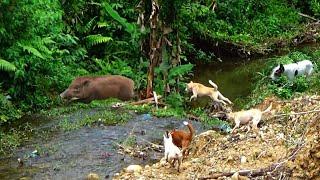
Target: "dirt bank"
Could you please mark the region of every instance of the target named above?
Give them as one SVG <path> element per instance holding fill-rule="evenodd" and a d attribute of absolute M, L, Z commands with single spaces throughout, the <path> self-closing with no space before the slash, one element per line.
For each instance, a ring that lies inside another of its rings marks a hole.
<path fill-rule="evenodd" d="M 320 112 L 314 110 L 320 110 L 320 96 L 304 96 L 287 101 L 283 101 L 273 97 L 266 100 L 257 107 L 263 109 L 273 102 L 273 109 L 271 114 L 266 115 L 261 125 L 260 132 L 256 134 L 252 132 L 247 133 L 240 130 L 235 134 L 222 135 L 214 131 L 208 131 L 196 136 L 192 145 L 192 152 L 188 158 L 183 161 L 180 174 L 176 169 L 172 168 L 167 164 L 162 162 L 144 166 L 141 172 L 129 173 L 123 171 L 113 178 L 118 179 L 210 179 L 214 178 L 227 179 L 235 172 L 240 172 L 242 179 L 250 178 L 251 179 L 264 179 L 272 177 L 279 179 L 308 179 L 315 178 L 320 176 L 320 164 L 319 126 Z"/>

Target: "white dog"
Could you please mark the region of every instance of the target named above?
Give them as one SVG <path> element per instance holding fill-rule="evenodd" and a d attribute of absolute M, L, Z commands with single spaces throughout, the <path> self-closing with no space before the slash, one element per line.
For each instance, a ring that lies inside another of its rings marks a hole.
<path fill-rule="evenodd" d="M 167 162 L 169 162 L 173 167 L 175 164 L 176 160 L 178 160 L 178 172 L 180 172 L 180 166 L 182 162 L 183 156 L 182 151 L 175 145 L 173 143 L 171 134 L 170 134 L 167 130 L 165 135 L 163 135 L 165 151 L 165 158 Z"/>
<path fill-rule="evenodd" d="M 238 112 L 233 112 L 227 113 L 227 118 L 231 120 L 232 118 L 235 122 L 235 126 L 232 130 L 231 133 L 233 133 L 235 129 L 240 127 L 240 124 L 247 124 L 252 123 L 253 128 L 256 130 L 259 128 L 257 126 L 261 119 L 263 114 L 269 112 L 271 112 L 270 111 L 272 107 L 272 102 L 269 107 L 266 110 L 262 111 L 258 109 L 253 109 L 240 111 Z M 250 129 L 250 128 L 248 125 L 248 129 L 247 133 Z"/>
<path fill-rule="evenodd" d="M 305 75 L 310 76 L 313 71 L 313 65 L 311 61 L 307 60 L 303 60 L 296 63 L 287 64 L 285 65 L 281 64 L 276 67 L 273 69 L 271 74 L 270 77 L 273 80 L 275 80 L 283 74 L 291 81 L 293 80 L 295 76 Z"/>

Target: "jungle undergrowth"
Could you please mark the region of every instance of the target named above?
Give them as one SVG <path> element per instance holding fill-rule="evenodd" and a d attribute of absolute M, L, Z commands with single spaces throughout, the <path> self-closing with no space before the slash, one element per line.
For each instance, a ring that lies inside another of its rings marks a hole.
<path fill-rule="evenodd" d="M 33 129 L 29 124 L 25 124 L 15 128 L 11 128 L 7 131 L 0 131 L 0 145 L 1 143 L 0 150 L 0 155 L 5 155 L 7 156 L 12 154 L 16 148 L 20 146 L 23 142 L 28 140 L 30 136 L 31 133 L 33 133 Z"/>
<path fill-rule="evenodd" d="M 71 120 L 67 118 L 59 122 L 59 127 L 65 131 L 67 131 L 79 129 L 85 126 L 90 127 L 94 126 L 95 125 L 102 125 L 100 124 L 107 125 L 112 125 L 124 123 L 130 120 L 133 117 L 129 113 L 117 112 L 110 110 L 103 110 L 105 111 L 95 113 L 94 115 L 87 115 L 83 118 L 79 120 Z"/>
<path fill-rule="evenodd" d="M 301 51 L 294 51 L 284 56 L 269 59 L 266 68 L 261 72 L 259 72 L 254 80 L 255 82 L 254 88 L 250 96 L 242 100 L 238 100 L 241 107 L 247 109 L 256 105 L 260 103 L 267 97 L 271 96 L 275 96 L 281 99 L 291 99 L 297 96 L 304 94 L 313 94 L 318 92 L 320 88 L 320 74 L 318 66 L 320 63 L 320 50 L 305 49 Z M 285 64 L 297 62 L 306 59 L 311 60 L 314 65 L 314 70 L 311 76 L 308 77 L 304 76 L 300 76 L 296 77 L 293 81 L 289 81 L 285 76 L 282 76 L 273 82 L 269 77 L 272 68 L 276 66 L 281 63 Z"/>

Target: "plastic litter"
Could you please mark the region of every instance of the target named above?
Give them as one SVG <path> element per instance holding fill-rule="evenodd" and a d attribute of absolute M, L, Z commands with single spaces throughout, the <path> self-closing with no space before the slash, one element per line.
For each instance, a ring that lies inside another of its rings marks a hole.
<path fill-rule="evenodd" d="M 143 114 L 142 116 L 142 120 L 147 121 L 145 120 L 150 120 L 152 117 L 148 112 L 147 114 Z"/>
<path fill-rule="evenodd" d="M 39 156 L 39 154 L 37 150 L 33 150 L 35 151 L 31 152 L 30 157 L 34 157 L 32 158 Z"/>

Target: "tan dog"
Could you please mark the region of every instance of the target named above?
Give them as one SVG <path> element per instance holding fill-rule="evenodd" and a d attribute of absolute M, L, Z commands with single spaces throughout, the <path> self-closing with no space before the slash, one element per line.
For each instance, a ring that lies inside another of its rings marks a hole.
<path fill-rule="evenodd" d="M 272 102 L 269 107 L 266 110 L 262 111 L 258 109 L 243 110 L 238 112 L 235 112 L 227 113 L 227 119 L 231 119 L 235 121 L 235 126 L 232 130 L 231 133 L 233 133 L 235 129 L 240 127 L 240 124 L 247 124 L 252 123 L 252 127 L 256 130 L 259 128 L 257 126 L 261 119 L 263 114 L 269 112 L 271 112 L 270 111 L 272 107 Z M 248 125 L 248 131 L 246 132 L 249 132 L 250 128 Z"/>
<path fill-rule="evenodd" d="M 205 96 L 209 96 L 212 100 L 223 104 L 225 105 L 227 104 L 223 101 L 229 102 L 227 103 L 232 104 L 232 102 L 227 98 L 222 95 L 218 90 L 218 86 L 210 80 L 209 79 L 209 83 L 213 86 L 213 88 L 209 87 L 207 87 L 199 83 L 194 83 L 193 81 L 189 81 L 191 82 L 187 84 L 186 91 L 192 91 L 193 95 L 190 97 L 190 101 L 195 98 Z"/>

